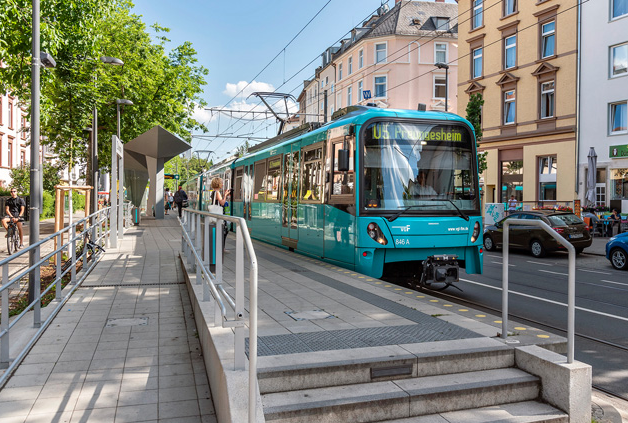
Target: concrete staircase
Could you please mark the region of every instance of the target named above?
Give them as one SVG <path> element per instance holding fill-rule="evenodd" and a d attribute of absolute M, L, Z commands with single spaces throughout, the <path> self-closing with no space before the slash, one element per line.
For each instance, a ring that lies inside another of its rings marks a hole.
<path fill-rule="evenodd" d="M 276 423 L 314 422 L 318 423 L 359 422 L 435 423 L 482 423 L 494 422 L 541 423 L 568 423 L 568 416 L 562 412 L 538 401 L 541 385 L 539 378 L 515 368 L 514 349 L 490 338 L 472 339 L 321 352 L 264 357 L 259 358 L 258 379 L 266 421 Z"/>

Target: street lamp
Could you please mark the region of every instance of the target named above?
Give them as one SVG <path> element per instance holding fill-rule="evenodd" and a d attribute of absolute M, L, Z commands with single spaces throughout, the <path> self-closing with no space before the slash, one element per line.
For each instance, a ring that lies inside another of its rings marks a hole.
<path fill-rule="evenodd" d="M 449 67 L 447 63 L 439 62 L 434 65 L 439 69 L 445 69 L 446 83 L 445 104 L 445 111 L 448 111 L 448 71 Z"/>
<path fill-rule="evenodd" d="M 91 162 L 92 164 L 91 169 L 93 190 L 92 201 L 92 214 L 98 210 L 98 182 L 99 177 L 98 154 L 98 133 L 97 110 L 97 106 L 95 102 L 93 110 L 93 121 L 92 126 L 93 130 L 91 138 Z M 113 57 L 103 56 L 99 58 L 102 63 L 117 66 L 123 66 L 124 62 L 120 59 Z"/>

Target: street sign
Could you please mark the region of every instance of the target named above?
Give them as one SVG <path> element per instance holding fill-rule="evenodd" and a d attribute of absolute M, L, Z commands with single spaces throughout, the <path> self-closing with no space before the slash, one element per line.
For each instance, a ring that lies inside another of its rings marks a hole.
<path fill-rule="evenodd" d="M 116 136 L 116 152 L 118 156 L 122 157 L 123 153 L 123 144 L 120 139 L 119 140 Z"/>
<path fill-rule="evenodd" d="M 169 180 L 173 180 L 171 179 L 177 180 L 181 179 L 179 174 L 164 174 L 164 179 Z"/>
<path fill-rule="evenodd" d="M 371 91 L 369 90 L 363 90 L 363 99 L 366 100 L 371 98 Z"/>

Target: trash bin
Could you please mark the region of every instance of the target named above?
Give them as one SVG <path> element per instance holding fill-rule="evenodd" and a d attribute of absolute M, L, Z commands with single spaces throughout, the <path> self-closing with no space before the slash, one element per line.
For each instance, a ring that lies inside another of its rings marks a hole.
<path fill-rule="evenodd" d="M 137 226 L 140 224 L 141 216 L 140 212 L 140 208 L 135 206 L 131 208 L 131 213 L 133 225 Z"/>

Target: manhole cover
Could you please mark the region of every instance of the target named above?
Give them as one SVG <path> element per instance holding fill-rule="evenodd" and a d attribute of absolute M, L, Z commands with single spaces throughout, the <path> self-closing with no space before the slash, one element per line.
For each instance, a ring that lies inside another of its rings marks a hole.
<path fill-rule="evenodd" d="M 294 311 L 290 311 L 284 312 L 288 315 L 297 321 L 322 319 L 335 318 L 333 316 L 323 310 L 313 310 L 309 311 L 304 311 L 298 312 Z"/>
<path fill-rule="evenodd" d="M 106 327 L 109 328 L 116 327 L 139 326 L 143 326 L 148 325 L 148 317 L 141 317 L 137 318 L 117 318 L 107 319 Z"/>

